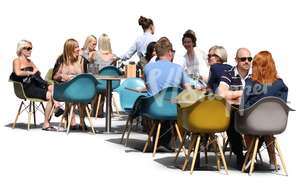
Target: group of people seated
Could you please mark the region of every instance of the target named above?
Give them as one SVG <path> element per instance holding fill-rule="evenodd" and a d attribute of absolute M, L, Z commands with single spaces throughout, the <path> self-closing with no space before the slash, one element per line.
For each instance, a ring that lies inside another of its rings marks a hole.
<path fill-rule="evenodd" d="M 197 39 L 194 31 L 188 29 L 183 35 L 182 40 L 182 44 L 186 50 L 182 63 L 175 63 L 174 57 L 175 51 L 171 42 L 167 37 L 162 37 L 157 41 L 154 36 L 155 29 L 153 21 L 149 18 L 141 16 L 138 24 L 142 26 L 144 33 L 142 36 L 138 37 L 128 52 L 123 55 L 117 56 L 112 53 L 110 40 L 107 34 L 103 34 L 99 37 L 98 44 L 98 50 L 96 51 L 97 40 L 95 36 L 88 36 L 82 49 L 80 49 L 78 42 L 74 39 L 68 39 L 64 44 L 63 53 L 58 58 L 54 67 L 53 74 L 53 79 L 58 82 L 63 82 L 71 80 L 75 76 L 82 73 L 87 73 L 90 64 L 97 65 L 97 70 L 109 65 L 115 65 L 118 59 L 125 60 L 129 60 L 136 52 L 140 59 L 139 66 L 143 71 L 143 78 L 145 82 L 147 94 L 149 96 L 155 95 L 165 88 L 170 87 L 180 87 L 186 89 L 199 89 L 216 94 L 225 98 L 232 107 L 230 124 L 227 130 L 227 136 L 233 152 L 237 157 L 236 163 L 239 168 L 241 168 L 245 158 L 243 151 L 243 137 L 234 128 L 234 113 L 241 109 L 249 107 L 262 98 L 268 96 L 275 96 L 287 101 L 288 88 L 278 74 L 276 68 L 275 62 L 270 51 L 262 51 L 252 57 L 249 49 L 243 47 L 237 50 L 235 58 L 236 64 L 232 66 L 226 63 L 228 58 L 225 48 L 217 45 L 210 48 L 207 55 L 197 47 Z M 50 124 L 48 120 L 52 106 L 59 109 L 59 103 L 53 99 L 53 86 L 46 82 L 42 83 L 37 81 L 26 84 L 26 77 L 34 75 L 40 77 L 39 71 L 30 58 L 32 50 L 32 45 L 30 41 L 23 40 L 18 43 L 17 50 L 18 57 L 13 61 L 13 72 L 18 80 L 23 84 L 26 95 L 42 99 L 48 101 L 45 114 L 45 119 L 43 127 L 44 130 L 56 130 Z M 161 133 L 166 135 L 161 137 L 160 145 L 171 151 L 170 144 L 171 136 L 168 130 L 173 121 L 164 121 L 162 126 Z M 271 164 L 275 164 L 275 154 L 274 147 L 269 146 L 268 151 Z M 80 127 L 85 129 L 83 112 L 80 109 Z M 267 145 L 273 140 L 274 136 L 264 136 L 263 138 Z M 248 147 L 253 137 L 245 134 L 244 139 Z M 105 94 L 101 99 L 100 115 L 103 115 L 103 106 Z M 74 115 L 70 126 L 76 126 Z"/>

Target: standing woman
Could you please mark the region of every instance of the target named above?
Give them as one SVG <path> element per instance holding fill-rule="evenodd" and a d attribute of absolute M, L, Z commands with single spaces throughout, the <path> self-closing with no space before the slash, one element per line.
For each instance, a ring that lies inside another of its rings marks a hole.
<path fill-rule="evenodd" d="M 87 59 L 90 63 L 93 63 L 94 61 L 96 49 L 97 43 L 97 38 L 93 35 L 89 35 L 86 39 L 84 45 L 81 50 L 81 56 L 82 56 Z"/>
<path fill-rule="evenodd" d="M 54 102 L 56 109 L 59 105 L 53 99 L 52 95 L 53 91 L 53 85 L 50 85 L 40 77 L 40 72 L 30 58 L 32 50 L 32 43 L 27 40 L 21 40 L 17 45 L 17 52 L 18 57 L 13 61 L 13 72 L 10 79 L 21 82 L 23 86 L 26 97 L 37 98 L 48 101 L 46 106 L 45 113 L 45 117 L 43 127 L 42 129 L 48 131 L 56 131 L 56 129 L 50 125 L 49 121 L 50 113 Z M 30 81 L 25 81 L 30 79 Z"/>
<path fill-rule="evenodd" d="M 182 40 L 182 44 L 186 50 L 186 54 L 184 56 L 184 62 L 183 67 L 186 73 L 192 78 L 199 78 L 207 82 L 209 69 L 207 61 L 205 52 L 200 49 L 196 47 L 196 43 L 197 39 L 194 31 L 190 30 L 187 30 L 183 35 Z"/>
<path fill-rule="evenodd" d="M 53 80 L 60 80 L 61 82 L 65 82 L 70 80 L 74 78 L 77 75 L 85 72 L 86 67 L 86 59 L 81 56 L 80 55 L 80 50 L 78 42 L 74 39 L 69 39 L 64 43 L 63 56 L 63 61 L 60 65 L 58 70 L 55 74 L 53 78 L 55 79 Z M 80 105 L 79 104 L 80 118 L 80 128 L 85 130 L 87 129 L 84 123 L 84 106 Z M 71 127 L 72 129 L 76 129 L 75 115 L 72 116 Z M 67 111 L 71 108 L 67 105 L 66 104 Z"/>
<path fill-rule="evenodd" d="M 152 19 L 141 16 L 139 17 L 138 23 L 142 28 L 144 32 L 144 34 L 138 37 L 134 43 L 128 51 L 120 57 L 122 61 L 123 60 L 127 60 L 131 58 L 136 52 L 139 58 L 140 58 L 141 66 L 144 66 L 145 64 L 145 59 L 146 49 L 149 43 L 155 41 L 156 41 L 154 36 L 155 28 Z"/>

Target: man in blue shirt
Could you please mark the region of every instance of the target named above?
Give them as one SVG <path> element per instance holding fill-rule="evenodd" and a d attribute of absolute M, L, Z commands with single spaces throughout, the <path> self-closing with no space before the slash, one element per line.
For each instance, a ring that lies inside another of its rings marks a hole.
<path fill-rule="evenodd" d="M 174 51 L 171 42 L 165 37 L 160 38 L 155 46 L 155 50 L 158 58 L 157 62 L 149 63 L 145 66 L 144 72 L 147 91 L 148 95 L 150 96 L 154 95 L 165 88 L 170 87 L 176 87 L 191 88 L 190 84 L 190 80 L 189 78 L 180 65 L 172 63 L 174 56 Z"/>
<path fill-rule="evenodd" d="M 168 87 L 174 87 L 191 88 L 189 81 L 190 80 L 180 65 L 172 63 L 174 56 L 174 51 L 171 42 L 165 37 L 161 37 L 155 45 L 155 49 L 158 59 L 156 62 L 150 63 L 147 64 L 144 69 L 144 76 L 148 95 L 151 96 L 156 94 L 162 90 Z M 171 139 L 171 131 L 169 131 L 170 127 L 175 122 L 171 121 L 162 121 L 161 132 L 162 136 L 161 136 L 159 141 L 160 145 L 158 149 L 165 151 L 172 151 L 169 144 Z"/>

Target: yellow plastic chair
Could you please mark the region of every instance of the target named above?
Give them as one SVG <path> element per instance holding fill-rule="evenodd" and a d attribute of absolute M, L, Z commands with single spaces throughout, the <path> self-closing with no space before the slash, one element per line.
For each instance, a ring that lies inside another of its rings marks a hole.
<path fill-rule="evenodd" d="M 230 113 L 230 106 L 226 103 L 225 99 L 214 95 L 209 95 L 211 96 L 206 96 L 199 100 L 195 103 L 189 106 L 185 107 L 180 107 L 178 104 L 178 124 L 182 126 L 191 136 L 191 141 L 189 145 L 188 152 L 185 159 L 184 164 L 182 169 L 185 170 L 189 160 L 192 151 L 194 150 L 193 160 L 192 161 L 190 173 L 192 174 L 199 149 L 201 136 L 208 136 L 208 141 L 206 145 L 205 144 L 206 149 L 209 144 L 211 144 L 214 146 L 216 157 L 218 170 L 220 170 L 220 156 L 224 166 L 226 174 L 228 174 L 227 167 L 223 152 L 221 146 L 221 141 L 219 137 L 214 134 L 217 133 L 223 132 L 229 127 Z M 178 153 L 180 152 L 185 142 L 183 141 L 180 146 Z"/>
<path fill-rule="evenodd" d="M 36 109 L 44 114 L 45 112 L 45 108 L 43 104 L 43 102 L 48 102 L 41 99 L 35 98 L 30 98 L 26 96 L 24 91 L 23 86 L 20 82 L 12 81 L 10 82 L 13 82 L 14 90 L 15 95 L 20 99 L 22 100 L 19 106 L 19 108 L 13 124 L 11 128 L 15 128 L 16 123 L 18 119 L 18 118 L 22 112 L 27 111 L 28 113 L 28 130 L 30 129 L 31 119 L 32 114 L 34 118 L 34 124 L 36 127 Z M 40 107 L 41 105 L 42 109 L 41 111 Z M 27 101 L 29 101 L 29 105 L 28 103 Z M 39 103 L 38 105 L 35 103 Z"/>

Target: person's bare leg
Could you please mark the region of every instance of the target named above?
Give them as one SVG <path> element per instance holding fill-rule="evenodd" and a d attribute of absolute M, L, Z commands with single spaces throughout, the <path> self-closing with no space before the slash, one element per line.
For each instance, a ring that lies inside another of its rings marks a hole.
<path fill-rule="evenodd" d="M 45 109 L 45 116 L 44 123 L 43 127 L 44 129 L 50 127 L 49 119 L 51 111 L 53 105 L 52 96 L 51 92 L 47 92 L 47 93 L 46 97 L 48 101 Z"/>

